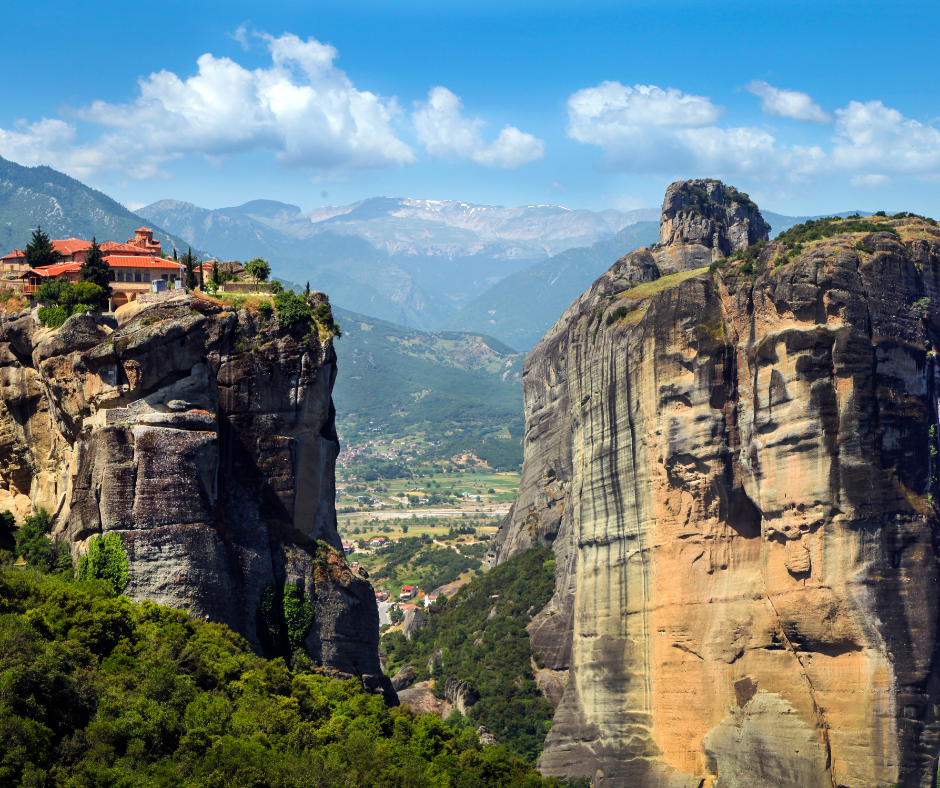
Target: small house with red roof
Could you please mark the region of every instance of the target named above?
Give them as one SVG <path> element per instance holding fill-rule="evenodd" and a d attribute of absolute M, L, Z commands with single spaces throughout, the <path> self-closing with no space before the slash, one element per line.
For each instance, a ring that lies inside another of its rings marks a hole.
<path fill-rule="evenodd" d="M 410 585 L 406 585 L 401 588 L 400 599 L 412 599 L 416 596 L 417 592 L 417 587 Z"/>

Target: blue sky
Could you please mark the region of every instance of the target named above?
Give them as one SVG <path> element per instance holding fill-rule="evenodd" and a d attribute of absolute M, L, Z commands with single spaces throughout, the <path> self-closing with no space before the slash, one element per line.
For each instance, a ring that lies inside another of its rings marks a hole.
<path fill-rule="evenodd" d="M 169 197 L 215 208 L 261 198 L 297 203 L 305 210 L 384 194 L 509 205 L 547 203 L 596 209 L 658 206 L 667 183 L 685 177 L 717 177 L 748 192 L 766 209 L 792 214 L 854 209 L 912 210 L 940 217 L 940 70 L 935 57 L 939 24 L 935 3 L 583 2 L 309 2 L 97 2 L 94 6 L 40 1 L 4 9 L 0 26 L 0 155 L 27 165 L 48 163 L 134 207 Z"/>

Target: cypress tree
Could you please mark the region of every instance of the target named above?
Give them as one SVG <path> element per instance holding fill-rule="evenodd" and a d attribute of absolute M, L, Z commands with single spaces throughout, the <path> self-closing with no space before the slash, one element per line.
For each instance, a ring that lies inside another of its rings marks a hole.
<path fill-rule="evenodd" d="M 216 287 L 218 287 L 221 285 L 220 274 L 218 265 L 218 261 L 213 261 L 212 270 L 211 280 Z"/>
<path fill-rule="evenodd" d="M 188 251 L 183 257 L 182 262 L 185 268 L 186 274 L 186 285 L 187 289 L 192 290 L 196 288 L 196 279 L 194 270 L 194 266 L 196 259 L 192 252 L 191 247 L 189 247 Z"/>
<path fill-rule="evenodd" d="M 30 241 L 26 246 L 24 251 L 26 263 L 32 268 L 51 265 L 58 262 L 61 255 L 54 247 L 48 235 L 41 228 L 40 224 L 33 233 Z"/>
<path fill-rule="evenodd" d="M 200 266 L 199 271 L 199 288 L 202 293 L 205 289 L 204 274 L 203 268 L 204 267 Z"/>
<path fill-rule="evenodd" d="M 110 276 L 110 266 L 104 258 L 94 236 L 92 244 L 86 254 L 80 269 L 80 281 L 94 283 L 104 290 L 103 299 L 111 298 L 112 290 L 109 282 Z"/>

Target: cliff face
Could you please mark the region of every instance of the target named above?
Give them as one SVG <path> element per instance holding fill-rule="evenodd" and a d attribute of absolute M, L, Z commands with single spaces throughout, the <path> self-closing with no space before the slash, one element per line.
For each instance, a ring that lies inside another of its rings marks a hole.
<path fill-rule="evenodd" d="M 717 271 L 691 268 L 703 244 L 674 244 L 627 254 L 572 305 L 525 360 L 524 383 L 527 434 L 521 490 L 488 558 L 493 565 L 538 540 L 552 545 L 557 558 L 556 595 L 529 627 L 533 645 L 548 669 L 568 672 L 568 681 L 539 765 L 546 773 L 591 775 L 598 785 L 741 787 L 933 786 L 940 728 L 940 675 L 937 663 L 937 432 L 940 374 L 934 352 L 940 337 L 940 230 L 920 219 L 880 220 L 888 232 L 840 235 L 805 245 L 801 254 L 783 263 L 783 244 L 764 245 L 752 276 L 742 273 L 741 261 L 725 261 Z M 673 201 L 688 185 L 671 186 L 664 206 L 663 239 L 675 238 Z M 711 247 L 721 249 L 762 221 L 755 210 Z M 656 264 L 673 261 L 671 276 Z"/>
<path fill-rule="evenodd" d="M 246 637 L 256 648 L 284 652 L 269 636 L 278 624 L 258 605 L 264 594 L 297 582 L 316 607 L 315 620 L 304 644 L 322 666 L 361 676 L 375 689 L 391 690 L 377 663 L 378 615 L 371 586 L 347 568 L 336 529 L 334 503 L 334 464 L 338 449 L 331 395 L 337 365 L 330 335 L 298 337 L 277 328 L 275 319 L 244 308 L 237 312 L 201 297 L 182 295 L 153 305 L 131 305 L 119 311 L 116 329 L 86 314 L 70 318 L 57 332 L 39 328 L 33 313 L 0 317 L 0 507 L 15 509 L 20 516 L 41 505 L 56 515 L 55 537 L 71 541 L 73 555 L 81 555 L 90 536 L 112 532 L 120 535 L 128 554 L 130 582 L 125 594 L 188 610 L 192 615 L 223 622 Z"/>

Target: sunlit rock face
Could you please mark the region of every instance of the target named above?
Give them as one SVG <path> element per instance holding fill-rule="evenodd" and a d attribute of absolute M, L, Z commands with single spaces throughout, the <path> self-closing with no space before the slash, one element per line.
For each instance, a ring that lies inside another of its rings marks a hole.
<path fill-rule="evenodd" d="M 703 259 L 683 243 L 628 254 L 572 305 L 526 359 L 524 380 L 526 431 L 522 489 L 488 556 L 492 566 L 537 541 L 553 545 L 557 560 L 556 594 L 530 627 L 532 643 L 547 668 L 569 674 L 539 765 L 547 774 L 587 775 L 601 786 L 825 787 L 932 786 L 935 780 L 940 706 L 937 659 L 937 407 L 940 377 L 933 350 L 940 339 L 940 230 L 920 219 L 879 220 L 899 233 L 845 234 L 806 245 L 802 253 L 784 263 L 782 243 L 763 246 L 751 276 L 734 260 L 713 271 L 676 265 L 665 279 L 655 260 Z M 748 230 L 731 226 L 715 248 L 733 248 Z"/>
<path fill-rule="evenodd" d="M 235 312 L 205 298 L 182 295 L 156 304 L 125 306 L 110 325 L 85 314 L 70 318 L 57 332 L 40 328 L 34 313 L 0 317 L 0 477 L 0 505 L 22 516 L 40 505 L 56 515 L 55 537 L 69 540 L 74 556 L 82 554 L 90 537 L 110 532 L 120 534 L 129 557 L 128 596 L 186 609 L 194 616 L 226 623 L 261 650 L 263 639 L 257 606 L 266 587 L 299 582 L 316 606 L 315 622 L 305 644 L 319 665 L 364 677 L 373 688 L 392 692 L 377 663 L 378 615 L 371 586 L 346 566 L 336 528 L 334 501 L 334 469 L 338 448 L 331 397 L 337 362 L 329 334 L 296 335 L 277 329 L 276 318 L 245 309 Z"/>

